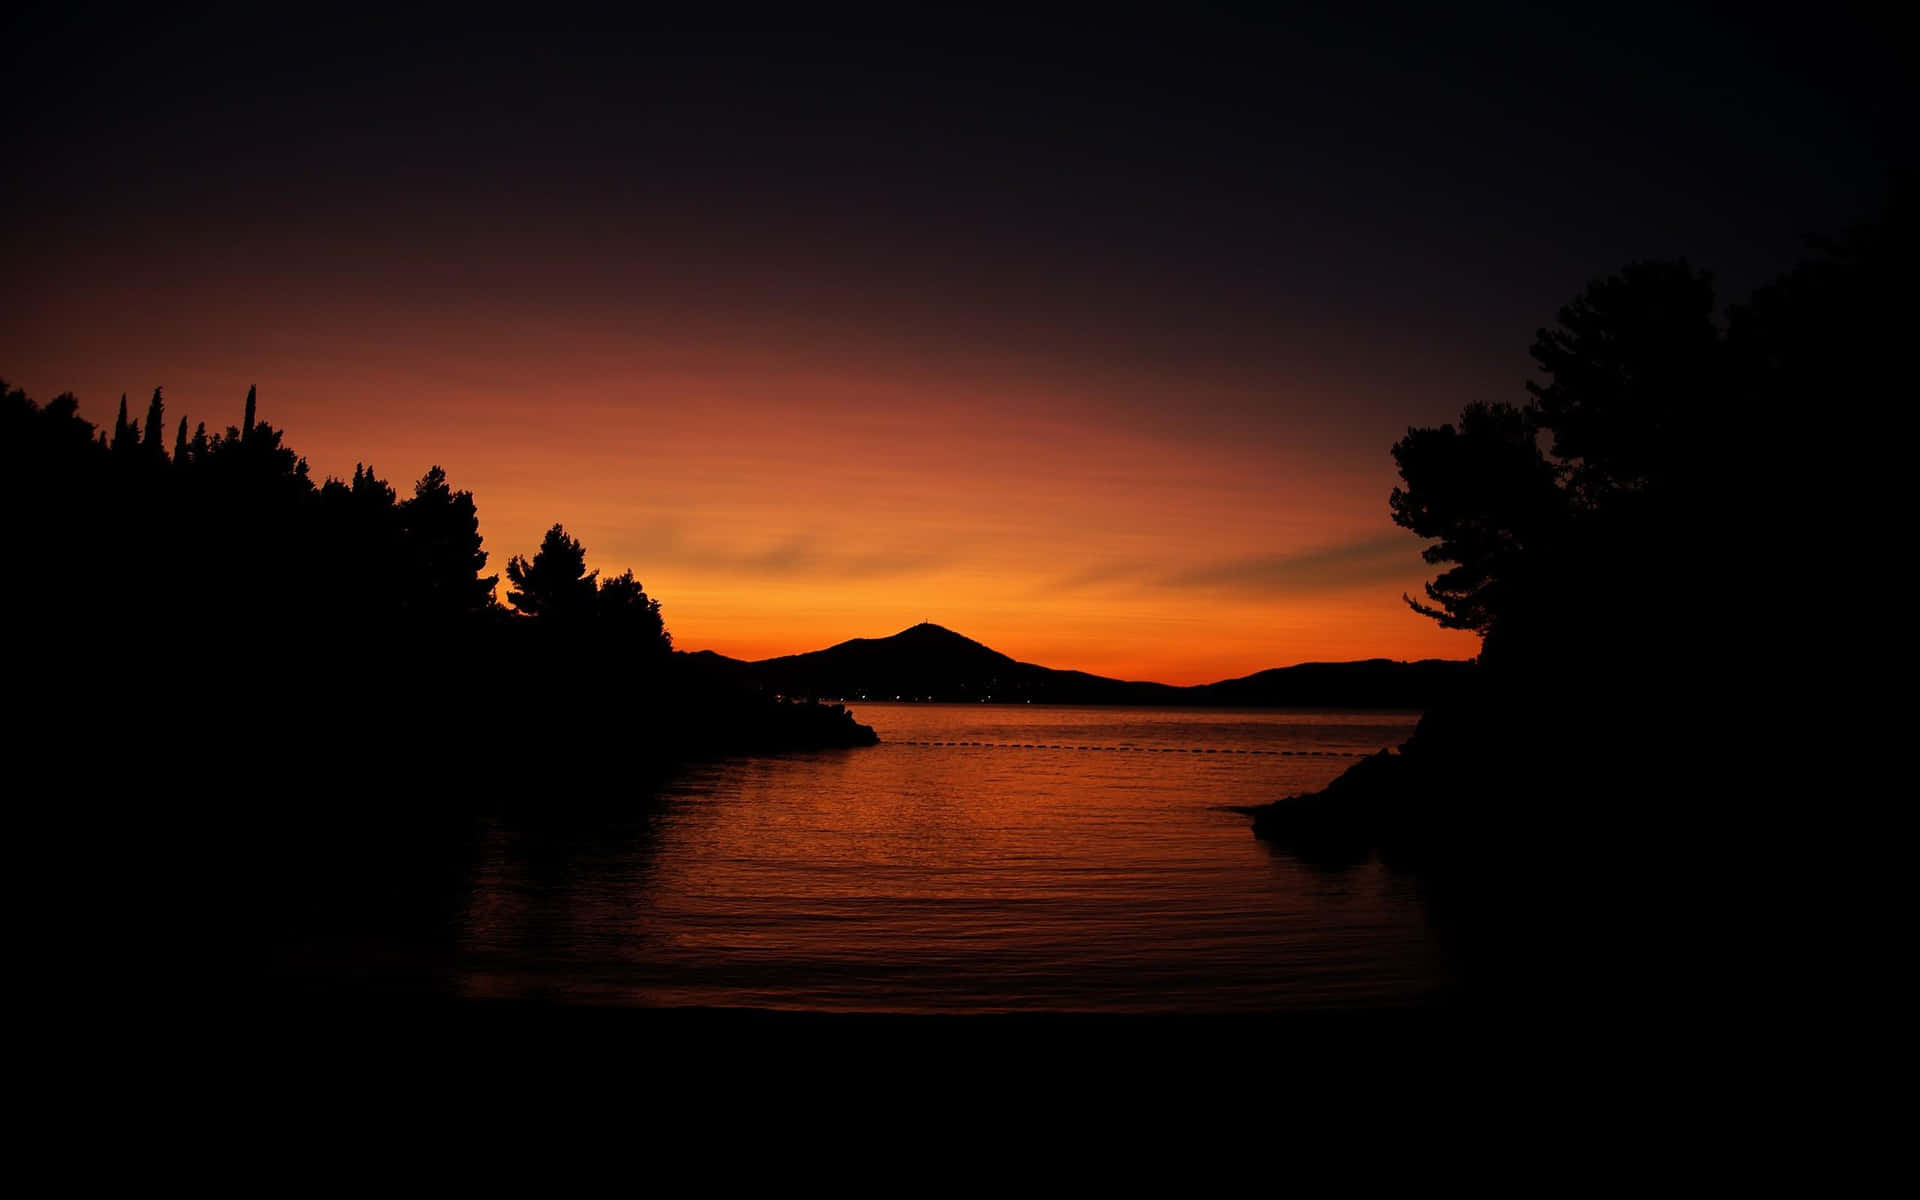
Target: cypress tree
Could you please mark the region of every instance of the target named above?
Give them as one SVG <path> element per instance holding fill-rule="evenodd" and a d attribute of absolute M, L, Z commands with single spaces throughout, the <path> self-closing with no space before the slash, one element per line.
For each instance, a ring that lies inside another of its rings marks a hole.
<path fill-rule="evenodd" d="M 187 460 L 188 448 L 187 419 L 183 414 L 177 428 L 172 460 L 176 463 L 183 463 Z"/>
<path fill-rule="evenodd" d="M 245 404 L 244 418 L 241 433 L 243 442 L 250 437 L 255 423 L 256 405 L 256 390 L 255 386 L 250 385 Z"/>
<path fill-rule="evenodd" d="M 163 453 L 162 436 L 164 407 L 161 388 L 156 387 L 149 405 L 144 430 L 142 446 L 148 453 L 156 455 Z"/>
<path fill-rule="evenodd" d="M 126 452 L 138 444 L 138 427 L 136 423 L 129 421 L 126 395 L 122 394 L 111 444 L 111 448 L 116 454 Z"/>

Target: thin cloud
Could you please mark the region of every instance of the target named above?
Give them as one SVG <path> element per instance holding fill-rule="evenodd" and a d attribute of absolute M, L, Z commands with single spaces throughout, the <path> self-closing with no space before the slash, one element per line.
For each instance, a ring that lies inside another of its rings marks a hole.
<path fill-rule="evenodd" d="M 1405 534 L 1385 534 L 1301 551 L 1226 559 L 1192 565 L 1170 573 L 1158 565 L 1138 560 L 1105 560 L 1048 581 L 1035 595 L 1054 595 L 1117 589 L 1137 591 L 1141 589 L 1253 594 L 1264 596 L 1313 594 L 1380 582 L 1403 581 L 1421 569 L 1419 540 Z"/>
<path fill-rule="evenodd" d="M 1044 590 L 1052 593 L 1077 592 L 1128 581 L 1136 582 L 1153 577 L 1153 570 L 1137 562 L 1110 562 L 1092 566 L 1049 582 Z"/>
<path fill-rule="evenodd" d="M 954 562 L 951 554 L 918 547 L 911 550 L 846 552 L 831 550 L 810 535 L 793 535 L 760 547 L 738 548 L 685 540 L 673 527 L 655 527 L 640 538 L 640 552 L 652 560 L 710 573 L 753 578 L 867 580 L 931 573 Z"/>
<path fill-rule="evenodd" d="M 1238 558 L 1199 565 L 1162 578 L 1161 585 L 1173 589 L 1276 593 L 1296 593 L 1334 590 L 1369 583 L 1405 578 L 1420 569 L 1419 542 L 1403 533 L 1366 538 L 1304 551 Z"/>

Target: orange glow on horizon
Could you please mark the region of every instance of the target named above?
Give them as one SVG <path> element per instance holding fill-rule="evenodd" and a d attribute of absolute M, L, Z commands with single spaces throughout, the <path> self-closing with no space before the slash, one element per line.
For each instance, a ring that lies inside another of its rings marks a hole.
<path fill-rule="evenodd" d="M 854 344 L 846 355 L 773 337 L 749 346 L 677 331 L 649 339 L 593 323 L 459 328 L 425 321 L 405 343 L 361 337 L 359 324 L 312 323 L 293 339 L 268 320 L 230 309 L 222 319 L 121 327 L 138 379 L 99 363 L 87 340 L 60 333 L 86 324 L 49 317 L 37 359 L 8 377 L 41 400 L 72 389 L 90 421 L 110 424 L 121 391 L 140 402 L 155 383 L 166 386 L 167 420 L 235 424 L 248 384 L 259 383 L 261 417 L 282 428 L 319 480 L 368 462 L 402 494 L 433 463 L 476 496 L 491 572 L 533 549 L 556 520 L 587 546 L 590 566 L 612 575 L 630 567 L 658 600 L 678 647 L 756 659 L 889 634 L 927 618 L 1024 661 L 1132 679 L 1197 684 L 1303 661 L 1472 656 L 1478 640 L 1436 626 L 1401 603 L 1429 576 L 1416 539 L 1391 525 L 1384 501 L 1396 478 L 1387 449 L 1406 421 L 1348 415 L 1339 382 L 1038 361 L 1011 354 L 935 363 L 894 346 Z M 1265 413 L 1280 390 L 1291 419 Z"/>

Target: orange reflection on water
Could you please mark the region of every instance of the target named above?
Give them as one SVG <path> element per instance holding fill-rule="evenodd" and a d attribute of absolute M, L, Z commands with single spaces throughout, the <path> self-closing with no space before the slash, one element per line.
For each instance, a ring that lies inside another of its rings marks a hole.
<path fill-rule="evenodd" d="M 1249 837 L 1245 818 L 1224 809 L 1323 784 L 1357 755 L 1403 739 L 1412 714 L 1167 712 L 1033 707 L 867 705 L 858 710 L 890 740 L 873 749 L 737 761 L 694 768 L 670 786 L 659 808 L 609 841 L 601 818 L 496 828 L 482 858 L 461 940 L 461 985 L 467 993 L 626 1003 L 869 1011 L 1233 1011 L 1417 1003 L 1446 985 L 1447 972 L 1410 885 L 1375 863 L 1312 865 L 1272 853 Z M 935 740 L 984 742 L 978 746 L 912 744 Z"/>

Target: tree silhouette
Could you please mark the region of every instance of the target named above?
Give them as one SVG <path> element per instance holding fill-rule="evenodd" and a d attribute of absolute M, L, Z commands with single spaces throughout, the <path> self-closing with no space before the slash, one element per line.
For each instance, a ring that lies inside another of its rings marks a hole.
<path fill-rule="evenodd" d="M 1551 435 L 1551 448 L 1573 500 L 1585 508 L 1596 508 L 1618 501 L 1624 494 L 1671 486 L 1706 450 L 1703 434 L 1721 415 L 1714 401 L 1724 384 L 1720 335 L 1714 324 L 1714 291 L 1711 278 L 1681 262 L 1636 262 L 1617 275 L 1596 281 L 1558 314 L 1558 328 L 1540 330 L 1531 353 L 1550 383 L 1529 382 L 1531 420 Z"/>
<path fill-rule="evenodd" d="M 1698 538 L 1714 462 L 1710 439 L 1724 418 L 1732 390 L 1709 277 L 1680 262 L 1642 262 L 1591 284 L 1560 312 L 1557 327 L 1539 330 L 1531 354 L 1547 382 L 1529 381 L 1526 406 L 1470 404 L 1456 424 L 1410 431 L 1392 449 L 1403 483 L 1388 500 L 1393 519 L 1433 543 L 1423 552 L 1427 563 L 1451 566 L 1425 587 L 1428 603 L 1407 603 L 1444 625 L 1482 634 L 1484 663 L 1503 669 L 1587 662 L 1618 673 L 1631 661 L 1664 654 L 1693 618 L 1681 616 L 1700 601 Z"/>
<path fill-rule="evenodd" d="M 273 504 L 293 503 L 313 493 L 307 461 L 284 443 L 284 432 L 263 421 L 255 421 L 247 434 L 232 426 L 208 444 L 207 464 L 223 488 L 240 489 L 262 500 L 271 497 Z"/>
<path fill-rule="evenodd" d="M 520 613 L 536 618 L 541 629 L 589 630 L 609 648 L 644 659 L 664 657 L 671 652 L 671 637 L 665 627 L 658 601 L 648 596 L 632 571 L 596 582 L 599 572 L 587 570 L 584 546 L 557 523 L 548 530 L 532 560 L 514 555 L 505 570 L 511 586 L 507 601 Z"/>
<path fill-rule="evenodd" d="M 338 585 L 342 606 L 358 621 L 378 621 L 401 611 L 407 578 L 400 510 L 394 489 L 376 476 L 372 469 L 357 462 L 350 482 L 329 478 L 318 492 L 327 552 Z"/>
<path fill-rule="evenodd" d="M 78 401 L 72 393 L 64 393 L 39 406 L 22 390 L 11 388 L 0 379 L 0 428 L 8 434 L 2 446 L 9 466 L 8 481 L 16 480 L 22 475 L 46 472 L 50 459 L 65 469 L 77 470 L 80 464 L 91 460 L 97 448 L 93 427 L 77 415 Z"/>
<path fill-rule="evenodd" d="M 508 602 L 521 613 L 556 622 L 580 622 L 591 618 L 596 613 L 596 572 L 586 570 L 584 549 L 579 541 L 567 535 L 562 525 L 556 522 L 546 533 L 539 549 L 530 562 L 521 556 L 514 556 L 508 563 L 506 574 L 514 589 L 508 592 Z"/>
<path fill-rule="evenodd" d="M 489 557 L 483 547 L 472 493 L 452 490 L 441 467 L 434 465 L 416 484 L 413 496 L 399 507 L 400 526 L 408 564 L 404 606 L 415 618 L 466 618 L 494 608 L 493 593 L 500 577 L 480 575 Z M 265 426 L 255 426 L 254 437 Z"/>
<path fill-rule="evenodd" d="M 125 456 L 134 452 L 138 445 L 139 433 L 137 423 L 129 421 L 126 394 L 121 396 L 110 447 L 116 455 Z"/>
<path fill-rule="evenodd" d="M 1556 471 L 1541 452 L 1530 416 L 1510 406 L 1475 404 L 1463 411 L 1459 424 L 1412 431 L 1392 449 L 1405 486 L 1393 489 L 1389 505 L 1396 523 L 1437 542 L 1422 553 L 1429 564 L 1455 564 L 1425 588 L 1431 606 L 1409 601 L 1416 610 L 1450 628 L 1468 629 L 1491 639 L 1502 624 L 1525 606 L 1536 554 L 1564 518 L 1564 496 L 1557 486 Z"/>
<path fill-rule="evenodd" d="M 161 388 L 156 387 L 150 402 L 145 423 L 141 449 L 150 458 L 164 458 L 163 435 L 164 407 Z"/>
<path fill-rule="evenodd" d="M 621 575 L 601 581 L 598 596 L 599 617 L 609 637 L 629 648 L 648 655 L 664 655 L 672 650 L 672 641 L 661 616 L 659 601 L 648 596 L 629 569 Z"/>

